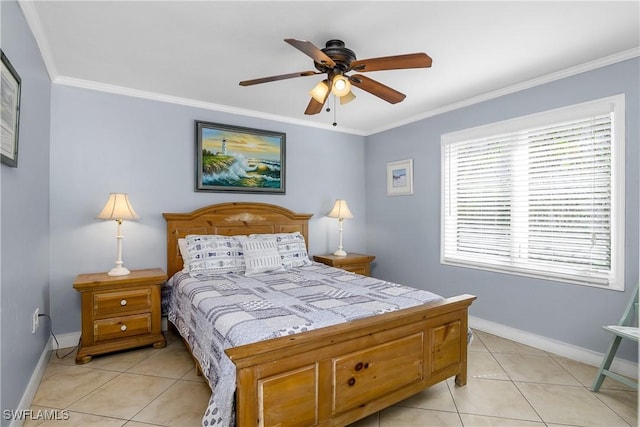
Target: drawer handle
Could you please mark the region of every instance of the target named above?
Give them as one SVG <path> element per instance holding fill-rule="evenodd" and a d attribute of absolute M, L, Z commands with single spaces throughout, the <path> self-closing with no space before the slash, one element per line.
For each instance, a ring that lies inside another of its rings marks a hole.
<path fill-rule="evenodd" d="M 369 365 L 368 362 L 364 363 L 363 362 L 359 362 L 355 367 L 355 370 L 358 371 L 362 370 L 363 368 L 366 369 L 367 369 Z"/>
<path fill-rule="evenodd" d="M 356 382 L 356 379 L 353 377 L 351 377 L 348 381 L 348 385 L 350 386 L 354 386 Z"/>
<path fill-rule="evenodd" d="M 120 330 L 124 332 L 125 331 L 127 330 L 127 326 L 125 325 L 121 325 Z"/>
<path fill-rule="evenodd" d="M 127 305 L 127 301 L 126 299 L 122 299 L 120 302 L 121 306 L 125 306 Z"/>

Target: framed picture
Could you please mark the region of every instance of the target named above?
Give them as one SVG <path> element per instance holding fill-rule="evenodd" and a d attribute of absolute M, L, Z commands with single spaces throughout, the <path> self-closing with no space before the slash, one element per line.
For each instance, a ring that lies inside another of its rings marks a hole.
<path fill-rule="evenodd" d="M 408 195 L 413 194 L 413 162 L 411 158 L 407 160 L 404 160 L 387 163 L 387 195 L 393 196 L 396 195 Z"/>
<path fill-rule="evenodd" d="M 195 191 L 262 193 L 285 193 L 285 159 L 286 137 L 285 133 L 212 123 L 195 121 L 196 138 Z"/>
<path fill-rule="evenodd" d="M 21 86 L 21 79 L 2 50 L 0 50 L 1 66 L 0 103 L 1 101 L 0 120 L 1 134 L 0 141 L 1 163 L 13 167 L 17 167 L 18 155 L 18 140 Z"/>

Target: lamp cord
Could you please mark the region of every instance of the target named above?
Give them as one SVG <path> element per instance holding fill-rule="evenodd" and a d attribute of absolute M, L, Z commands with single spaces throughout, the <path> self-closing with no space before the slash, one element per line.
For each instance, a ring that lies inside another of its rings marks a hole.
<path fill-rule="evenodd" d="M 45 317 L 49 319 L 49 330 L 51 335 L 56 343 L 55 354 L 58 359 L 62 359 L 68 356 L 74 352 L 78 346 L 78 345 L 74 346 L 69 352 L 61 356 L 59 354 L 59 349 L 60 345 L 52 329 L 52 321 L 51 317 L 47 314 L 38 314 L 38 317 Z"/>

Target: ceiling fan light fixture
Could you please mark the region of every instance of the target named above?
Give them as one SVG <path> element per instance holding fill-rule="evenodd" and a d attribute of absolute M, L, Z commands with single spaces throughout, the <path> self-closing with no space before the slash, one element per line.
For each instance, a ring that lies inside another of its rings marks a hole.
<path fill-rule="evenodd" d="M 241 81 L 240 86 L 248 86 L 270 82 L 295 78 L 322 74 L 327 76 L 310 91 L 311 98 L 304 113 L 306 115 L 314 115 L 321 112 L 330 94 L 334 95 L 333 106 L 337 103 L 336 98 L 340 98 L 340 104 L 350 103 L 356 97 L 351 91 L 351 86 L 355 86 L 359 89 L 369 93 L 391 104 L 399 103 L 405 99 L 406 95 L 377 81 L 360 74 L 345 75 L 350 72 L 363 73 L 371 71 L 396 70 L 415 68 L 430 68 L 433 60 L 423 52 L 356 60 L 356 54 L 345 46 L 343 41 L 335 39 L 327 41 L 325 48 L 320 49 L 309 41 L 288 38 L 283 40 L 312 59 L 315 70 L 297 72 Z"/>
<path fill-rule="evenodd" d="M 335 75 L 332 80 L 332 93 L 337 96 L 340 97 L 347 95 L 351 89 L 351 84 L 345 76 L 341 75 Z"/>
<path fill-rule="evenodd" d="M 356 98 L 355 93 L 354 95 L 352 91 L 350 91 L 345 95 L 340 97 L 340 104 L 343 105 L 348 103 L 352 101 Z"/>
<path fill-rule="evenodd" d="M 324 104 L 329 90 L 328 80 L 324 80 L 320 82 L 309 92 L 313 99 L 320 103 Z"/>

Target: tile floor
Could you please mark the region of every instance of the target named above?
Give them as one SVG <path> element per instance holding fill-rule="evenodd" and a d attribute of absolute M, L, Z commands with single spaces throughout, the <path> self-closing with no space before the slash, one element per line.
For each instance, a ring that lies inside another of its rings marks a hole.
<path fill-rule="evenodd" d="M 467 386 L 457 388 L 451 379 L 352 425 L 352 427 L 514 426 L 637 426 L 638 395 L 636 391 L 607 378 L 599 394 L 588 390 L 596 372 L 596 368 L 488 334 L 476 331 L 475 338 L 469 350 L 469 377 Z M 23 425 L 108 426 L 142 427 L 147 426 L 199 426 L 210 395 L 209 387 L 194 372 L 192 360 L 183 343 L 172 333 L 167 333 L 168 345 L 163 349 L 146 348 L 97 357 L 86 365 L 74 365 L 75 352 L 63 359 L 52 356 L 33 402 L 32 410 L 59 409 L 68 411 L 68 421 L 26 421 Z"/>

